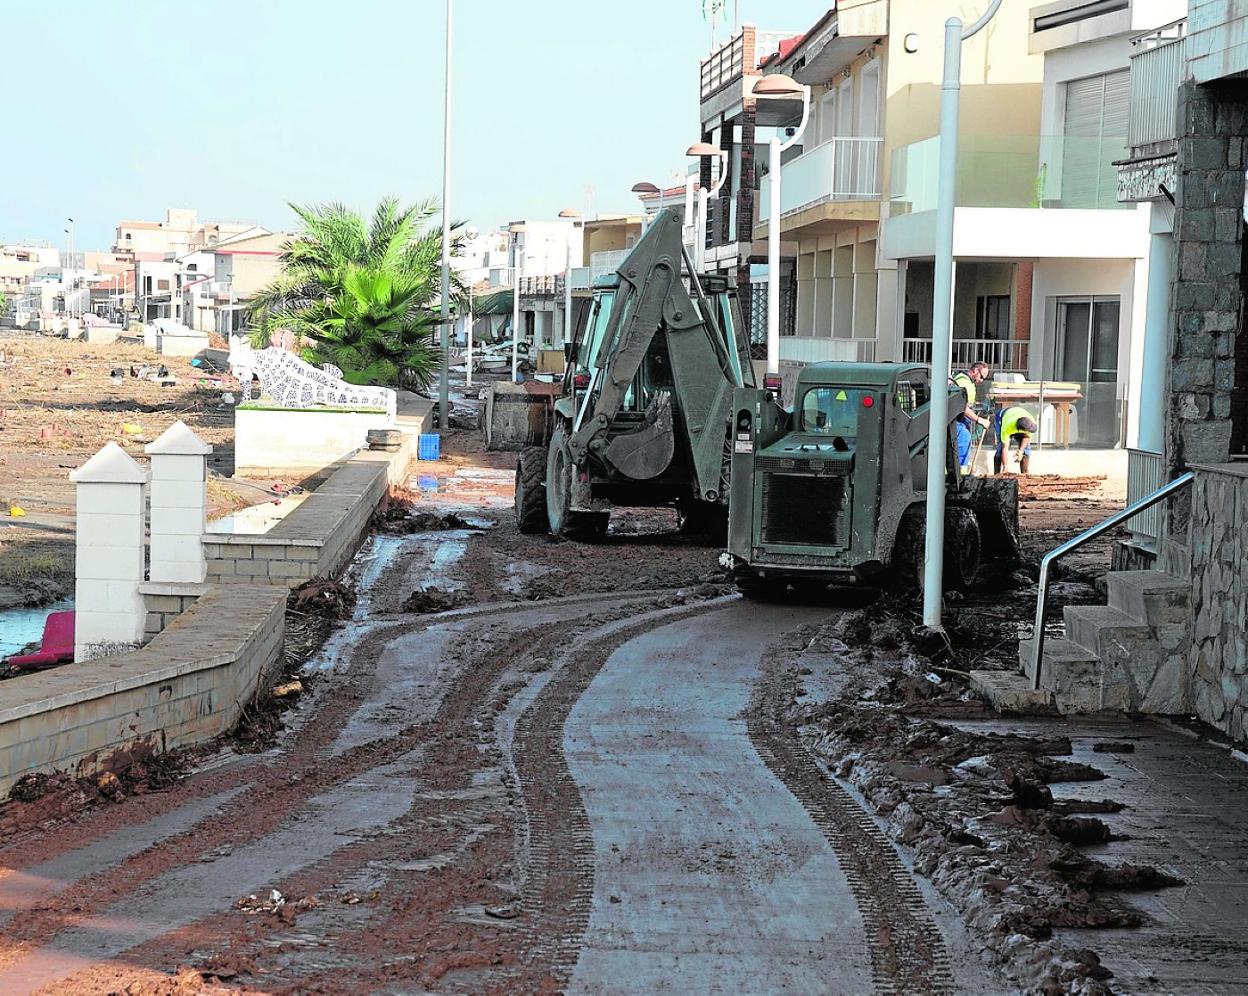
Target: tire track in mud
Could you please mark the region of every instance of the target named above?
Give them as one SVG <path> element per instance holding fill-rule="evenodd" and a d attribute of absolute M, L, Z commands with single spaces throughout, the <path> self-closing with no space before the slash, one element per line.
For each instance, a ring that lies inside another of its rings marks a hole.
<path fill-rule="evenodd" d="M 528 836 L 529 867 L 522 900 L 528 967 L 548 965 L 549 976 L 539 981 L 561 992 L 567 985 L 578 960 L 592 908 L 594 884 L 594 844 L 584 801 L 564 754 L 564 729 L 571 711 L 617 648 L 650 631 L 724 606 L 727 599 L 682 609 L 663 609 L 583 643 L 576 643 L 563 653 L 563 663 L 520 716 L 513 739 L 512 754 L 519 780 Z"/>
<path fill-rule="evenodd" d="M 793 702 L 798 685 L 796 668 L 785 659 L 786 650 L 782 649 L 767 656 L 784 662 L 780 669 L 770 673 L 764 668 L 746 713 L 748 736 L 763 761 L 793 794 L 832 847 L 840 863 L 863 920 L 875 990 L 887 994 L 953 994 L 956 990 L 945 942 L 918 887 L 888 838 L 848 791 L 820 767 L 785 716 L 786 707 Z"/>
<path fill-rule="evenodd" d="M 322 755 L 346 722 L 365 702 L 385 644 L 401 636 L 480 617 L 495 619 L 552 611 L 592 599 L 578 598 L 530 604 L 462 610 L 419 620 L 398 620 L 375 627 L 350 651 L 353 666 L 344 673 L 345 680 L 303 723 L 298 733 L 272 758 L 260 766 L 244 764 L 195 778 L 195 797 L 245 785 L 249 789 L 214 816 L 164 840 L 112 868 L 81 879 L 57 897 L 29 911 L 6 930 L 6 950 L 0 953 L 0 971 L 60 932 L 102 912 L 124 894 L 223 847 L 238 847 L 261 839 L 278 829 L 308 800 L 367 771 L 393 761 L 418 748 L 432 748 L 431 764 L 421 764 L 418 774 L 436 788 L 454 783 L 448 771 L 481 756 L 472 724 L 477 708 L 485 703 L 498 679 L 514 661 L 551 641 L 536 640 L 530 627 L 511 631 L 497 627 L 475 637 L 482 645 L 479 653 L 472 653 L 450 680 L 433 718 L 401 729 L 393 737 L 356 746 L 333 759 L 332 767 L 324 767 Z M 180 794 L 170 807 L 186 802 L 188 794 Z M 461 639 L 472 643 L 471 632 Z M 630 611 L 617 603 L 616 611 Z M 496 643 L 492 637 L 509 637 Z"/>

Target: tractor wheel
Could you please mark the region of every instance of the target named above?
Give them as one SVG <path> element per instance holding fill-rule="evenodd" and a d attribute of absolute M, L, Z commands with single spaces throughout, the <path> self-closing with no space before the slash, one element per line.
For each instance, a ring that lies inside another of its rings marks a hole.
<path fill-rule="evenodd" d="M 517 462 L 514 503 L 516 523 L 522 534 L 545 534 L 549 528 L 545 480 L 547 457 L 546 451 L 539 447 L 528 447 L 520 452 Z"/>
<path fill-rule="evenodd" d="M 733 579 L 739 591 L 745 599 L 753 601 L 768 601 L 775 597 L 776 589 L 776 583 L 760 577 L 748 569 L 740 568 L 733 572 Z"/>
<path fill-rule="evenodd" d="M 947 508 L 945 518 L 944 569 L 943 583 L 946 590 L 964 590 L 972 584 L 979 569 L 981 558 L 981 539 L 978 521 L 972 509 L 958 507 Z"/>
<path fill-rule="evenodd" d="M 562 424 L 554 429 L 548 450 L 546 468 L 546 509 L 550 532 L 565 539 L 588 541 L 605 536 L 609 522 L 609 513 L 575 511 L 570 508 L 573 477 L 576 471 L 567 444 L 567 431 Z"/>

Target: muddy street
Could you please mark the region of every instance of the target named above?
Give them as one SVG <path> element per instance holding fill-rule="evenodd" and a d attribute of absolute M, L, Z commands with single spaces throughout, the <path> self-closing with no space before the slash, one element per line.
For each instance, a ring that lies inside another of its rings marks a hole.
<path fill-rule="evenodd" d="M 798 606 L 744 601 L 726 581 L 715 549 L 684 537 L 666 512 L 627 512 L 599 545 L 520 535 L 512 522 L 510 457 L 471 452 L 419 469 L 410 493 L 391 502 L 345 581 L 359 598 L 334 603 L 350 616 L 298 667 L 299 692 L 245 723 L 235 738 L 184 760 L 186 775 L 161 791 L 139 784 L 105 797 L 69 780 L 0 810 L 0 991 L 61 993 L 282 992 L 1014 992 L 1018 986 L 990 970 L 955 909 L 915 873 L 849 784 L 835 778 L 786 716 L 802 695 L 780 679 L 777 661 L 864 604 L 861 596 Z M 292 633 L 315 649 L 317 632 L 305 608 L 291 616 Z"/>

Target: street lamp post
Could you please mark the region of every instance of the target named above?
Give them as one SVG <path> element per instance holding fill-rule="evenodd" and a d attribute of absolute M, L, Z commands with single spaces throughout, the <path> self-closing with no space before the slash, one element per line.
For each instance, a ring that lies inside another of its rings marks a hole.
<path fill-rule="evenodd" d="M 451 244 L 450 194 L 452 87 L 452 0 L 446 0 L 445 76 L 444 91 L 444 142 L 442 218 L 441 303 L 442 317 L 440 343 L 439 425 L 444 431 L 449 428 L 450 399 L 449 395 L 450 301 L 450 266 Z"/>
<path fill-rule="evenodd" d="M 710 191 L 700 187 L 698 191 L 698 209 L 695 222 L 695 268 L 700 274 L 705 268 L 705 255 L 710 198 L 718 197 L 727 177 L 727 151 L 705 142 L 700 142 L 689 147 L 686 154 L 692 157 L 716 156 L 721 160 L 718 180 Z"/>
<path fill-rule="evenodd" d="M 513 274 L 513 321 L 512 325 L 513 339 L 511 373 L 511 379 L 513 383 L 518 382 L 519 349 L 520 329 L 520 290 L 522 266 L 522 250 L 519 239 L 520 231 L 513 227 L 513 257 L 514 261 Z"/>
<path fill-rule="evenodd" d="M 961 55 L 962 43 L 983 29 L 997 12 L 1003 0 L 993 0 L 983 15 L 964 31 L 961 19 L 953 16 L 945 24 L 944 73 L 941 101 L 933 302 L 933 320 L 927 480 L 923 596 L 923 624 L 930 630 L 942 629 L 945 494 L 947 466 L 948 385 L 952 358 L 953 246 L 954 236 Z"/>
<path fill-rule="evenodd" d="M 572 285 L 573 253 L 572 237 L 567 240 L 567 256 L 565 264 L 564 305 L 564 319 L 563 340 L 565 344 L 571 341 L 572 335 Z M 570 220 L 574 231 L 579 222 L 583 226 L 583 219 L 579 212 L 571 209 L 565 209 L 558 214 L 560 218 Z"/>
<path fill-rule="evenodd" d="M 810 87 L 799 83 L 781 73 L 758 77 L 752 91 L 755 97 L 777 98 L 801 95 L 803 104 L 800 124 L 789 139 L 783 143 L 778 135 L 772 135 L 769 146 L 769 169 L 770 185 L 768 237 L 767 374 L 779 374 L 780 243 L 781 198 L 780 194 L 782 153 L 800 140 L 808 121 L 810 105 Z"/>

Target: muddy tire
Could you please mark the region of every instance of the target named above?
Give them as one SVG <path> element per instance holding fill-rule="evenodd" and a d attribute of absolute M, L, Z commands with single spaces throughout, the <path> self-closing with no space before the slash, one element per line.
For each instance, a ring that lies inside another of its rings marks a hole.
<path fill-rule="evenodd" d="M 745 599 L 753 601 L 769 601 L 776 596 L 776 583 L 760 577 L 747 568 L 739 568 L 733 572 L 733 580 L 738 590 Z"/>
<path fill-rule="evenodd" d="M 946 509 L 945 520 L 944 560 L 943 582 L 945 590 L 964 590 L 973 583 L 981 564 L 981 538 L 978 520 L 972 510 L 960 507 Z"/>
<path fill-rule="evenodd" d="M 539 447 L 528 447 L 520 452 L 517 462 L 514 505 L 516 522 L 520 532 L 524 534 L 545 534 L 549 529 L 546 493 L 546 478 L 547 452 Z"/>
<path fill-rule="evenodd" d="M 595 512 L 579 512 L 570 509 L 572 480 L 575 468 L 568 449 L 566 428 L 561 424 L 554 429 L 547 454 L 545 498 L 547 518 L 550 532 L 565 539 L 584 541 L 592 541 L 605 536 L 609 523 L 609 513 Z"/>

